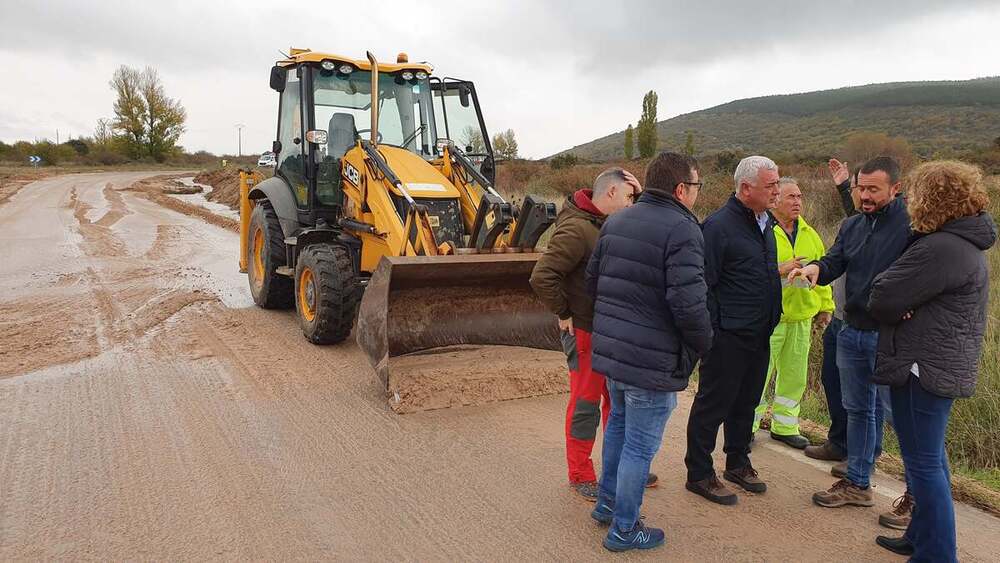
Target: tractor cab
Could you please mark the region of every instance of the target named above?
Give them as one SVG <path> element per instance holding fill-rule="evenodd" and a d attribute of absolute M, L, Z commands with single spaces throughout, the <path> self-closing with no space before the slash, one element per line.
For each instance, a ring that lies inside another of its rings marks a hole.
<path fill-rule="evenodd" d="M 373 79 L 370 62 L 293 49 L 291 59 L 272 68 L 271 87 L 280 93 L 278 135 L 273 147 L 277 162 L 276 171 L 291 187 L 304 222 L 314 223 L 319 217 L 333 224 L 343 203 L 342 159 L 364 139 L 372 145 L 402 149 L 441 168 L 446 144 L 458 148 L 490 185 L 494 180 L 494 158 L 473 82 L 429 76 L 432 70 L 428 64 L 409 64 L 406 54 L 400 54 L 395 64 L 378 63 L 378 74 Z"/>

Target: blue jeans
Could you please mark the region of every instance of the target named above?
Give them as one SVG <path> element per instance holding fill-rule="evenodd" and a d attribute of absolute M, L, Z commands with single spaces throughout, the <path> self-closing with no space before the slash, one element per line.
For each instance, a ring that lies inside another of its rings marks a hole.
<path fill-rule="evenodd" d="M 670 415 L 677 405 L 676 393 L 643 389 L 612 380 L 608 377 L 607 382 L 611 405 L 611 410 L 604 432 L 602 460 L 602 473 L 599 486 L 599 503 L 603 501 L 614 507 L 613 526 L 624 532 L 631 531 L 639 519 L 641 505 L 651 462 L 661 445 L 663 433 Z"/>
<path fill-rule="evenodd" d="M 847 479 L 856 485 L 865 488 L 869 486 L 871 473 L 875 458 L 881 453 L 883 436 L 883 420 L 891 415 L 888 399 L 888 387 L 876 386 L 872 380 L 874 373 L 879 332 L 872 330 L 859 330 L 845 324 L 837 337 L 837 366 L 840 373 L 843 406 L 847 412 L 847 441 L 848 463 Z"/>
<path fill-rule="evenodd" d="M 895 415 L 895 428 L 898 435 L 908 484 L 915 503 L 912 519 L 905 536 L 914 547 L 914 553 L 910 561 L 957 562 L 955 520 L 947 456 L 945 450 L 945 435 L 953 399 L 932 394 L 922 388 L 917 377 L 911 375 L 908 384 L 890 391 Z"/>

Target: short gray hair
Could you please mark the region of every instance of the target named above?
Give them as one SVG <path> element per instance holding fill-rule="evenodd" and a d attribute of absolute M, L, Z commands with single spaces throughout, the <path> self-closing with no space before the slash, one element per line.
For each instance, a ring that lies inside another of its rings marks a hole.
<path fill-rule="evenodd" d="M 795 177 L 789 176 L 783 176 L 779 178 L 778 183 L 779 187 L 783 185 L 793 184 L 799 187 L 799 181 Z"/>
<path fill-rule="evenodd" d="M 621 182 L 625 181 L 625 170 L 620 167 L 615 167 L 602 171 L 595 179 L 592 187 L 593 193 L 593 197 L 600 197 L 609 191 L 610 187 Z"/>
<path fill-rule="evenodd" d="M 755 155 L 756 156 L 749 156 L 741 160 L 736 169 L 734 176 L 735 187 L 737 191 L 743 181 L 756 185 L 757 177 L 760 170 L 778 170 L 776 163 L 767 157 Z"/>

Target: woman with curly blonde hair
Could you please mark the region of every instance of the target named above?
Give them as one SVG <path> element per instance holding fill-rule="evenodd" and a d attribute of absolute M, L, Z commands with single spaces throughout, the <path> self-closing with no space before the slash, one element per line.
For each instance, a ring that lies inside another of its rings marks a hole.
<path fill-rule="evenodd" d="M 954 399 L 972 396 L 976 383 L 986 321 L 989 290 L 989 272 L 984 252 L 995 244 L 997 229 L 990 215 L 984 211 L 989 202 L 979 168 L 957 161 L 934 161 L 918 166 L 907 179 L 908 208 L 915 237 L 902 255 L 875 280 L 868 305 L 870 314 L 881 323 L 875 374 L 875 383 L 890 385 L 894 423 L 915 507 L 909 527 L 902 538 L 877 537 L 877 544 L 897 553 L 912 555 L 911 561 L 957 561 L 956 535 L 945 442 L 947 422 Z"/>

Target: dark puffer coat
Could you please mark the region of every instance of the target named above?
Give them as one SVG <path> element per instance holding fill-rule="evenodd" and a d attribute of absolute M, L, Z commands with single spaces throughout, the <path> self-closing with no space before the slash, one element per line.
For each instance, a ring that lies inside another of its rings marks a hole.
<path fill-rule="evenodd" d="M 920 385 L 927 391 L 943 397 L 960 398 L 972 396 L 975 388 L 988 309 L 989 271 L 984 251 L 993 246 L 997 237 L 996 225 L 987 213 L 946 222 L 938 231 L 918 237 L 889 268 L 875 278 L 868 307 L 871 316 L 881 322 L 874 382 L 894 386 L 906 385 L 913 365 L 917 364 Z M 912 311 L 912 319 L 902 320 L 903 316 Z"/>
<path fill-rule="evenodd" d="M 605 223 L 587 270 L 587 287 L 595 295 L 594 326 L 592 343 L 593 369 L 611 379 L 645 389 L 661 391 L 677 391 L 685 389 L 695 364 L 711 347 L 712 331 L 706 302 L 707 290 L 704 275 L 704 241 L 696 217 L 672 196 L 647 190 L 635 205 L 612 216 Z"/>

